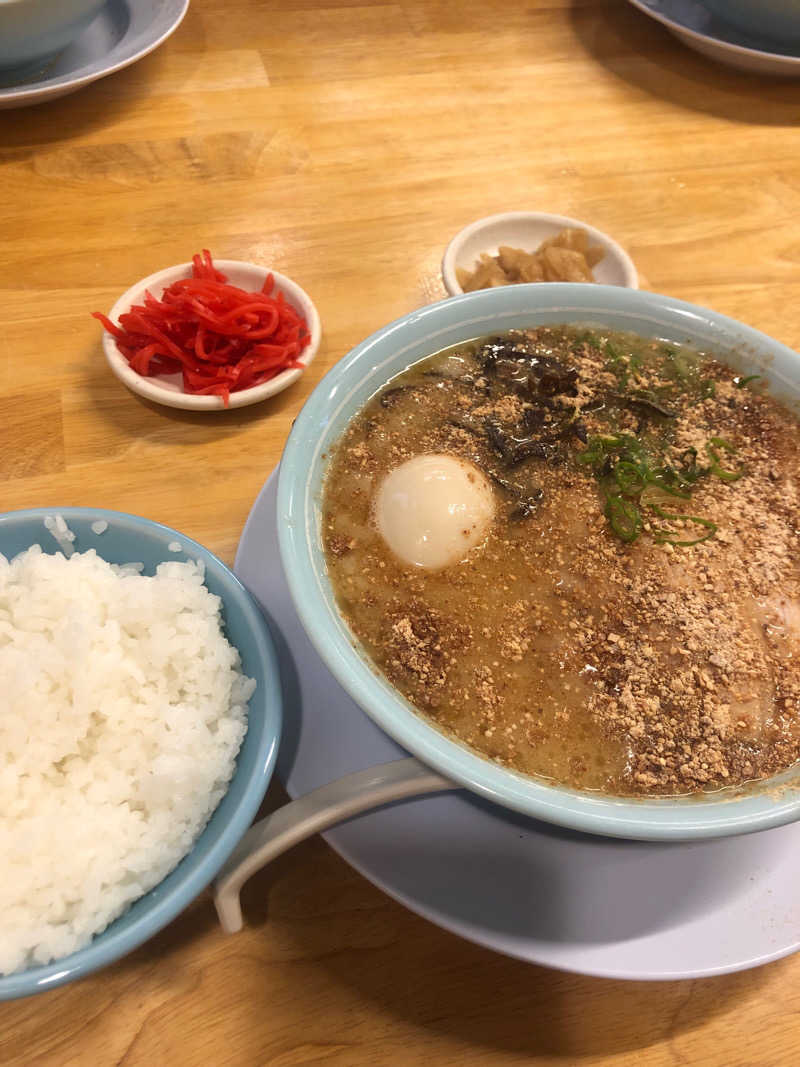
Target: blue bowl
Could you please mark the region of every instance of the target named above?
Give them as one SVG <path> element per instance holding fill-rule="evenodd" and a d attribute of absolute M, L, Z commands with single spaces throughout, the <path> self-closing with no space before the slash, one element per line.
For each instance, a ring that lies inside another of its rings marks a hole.
<path fill-rule="evenodd" d="M 762 41 L 766 38 L 784 47 L 789 46 L 800 39 L 800 0 L 704 0 L 705 6 L 722 20 L 755 37 L 757 41 Z"/>
<path fill-rule="evenodd" d="M 255 817 L 273 772 L 282 721 L 282 708 L 277 657 L 267 625 L 247 590 L 221 561 L 201 545 L 170 528 L 140 517 L 103 509 L 53 508 L 12 512 L 0 516 L 0 552 L 10 558 L 37 542 L 50 554 L 60 549 L 43 524 L 44 516 L 61 514 L 76 537 L 75 548 L 80 552 L 93 547 L 102 558 L 112 563 L 143 562 L 145 574 L 153 574 L 159 562 L 201 559 L 205 566 L 207 588 L 223 600 L 223 616 L 227 638 L 239 649 L 244 674 L 256 679 L 257 687 L 249 703 L 248 728 L 228 790 L 192 850 L 164 880 L 137 901 L 83 949 L 49 964 L 0 978 L 0 1000 L 26 996 L 78 979 L 116 960 L 137 947 L 176 917 L 212 880 Z M 91 531 L 92 522 L 105 519 L 109 526 L 100 536 Z M 182 552 L 170 552 L 171 542 L 180 542 Z"/>
<path fill-rule="evenodd" d="M 282 561 L 296 610 L 313 644 L 339 683 L 384 731 L 434 769 L 492 801 L 542 820 L 588 833 L 655 841 L 711 838 L 759 830 L 787 823 L 800 817 L 800 768 L 791 770 L 757 787 L 698 797 L 645 799 L 602 796 L 561 787 L 502 768 L 442 734 L 414 709 L 372 666 L 338 613 L 321 546 L 321 488 L 330 451 L 353 416 L 385 382 L 419 359 L 451 345 L 493 332 L 554 323 L 593 324 L 687 344 L 719 354 L 738 371 L 757 371 L 769 379 L 774 394 L 795 405 L 800 397 L 800 356 L 785 346 L 726 316 L 657 294 L 611 286 L 551 283 L 512 286 L 466 294 L 417 310 L 383 328 L 353 349 L 317 386 L 295 422 L 281 461 L 278 492 L 278 531 Z"/>
<path fill-rule="evenodd" d="M 0 68 L 6 76 L 17 71 L 21 80 L 30 66 L 38 68 L 64 48 L 87 28 L 104 5 L 104 0 L 5 0 L 0 6 Z"/>

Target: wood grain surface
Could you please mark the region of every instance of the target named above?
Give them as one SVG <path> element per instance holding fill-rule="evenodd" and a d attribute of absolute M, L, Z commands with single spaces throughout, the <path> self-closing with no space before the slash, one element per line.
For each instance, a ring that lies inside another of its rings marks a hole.
<path fill-rule="evenodd" d="M 800 344 L 800 84 L 742 74 L 701 59 L 621 0 L 486 0 L 479 4 L 425 0 L 193 0 L 185 22 L 165 45 L 136 65 L 64 99 L 0 115 L 0 511 L 33 506 L 95 505 L 137 512 L 181 529 L 231 562 L 251 503 L 279 456 L 292 419 L 321 375 L 357 341 L 400 314 L 444 295 L 438 267 L 445 243 L 464 224 L 487 213 L 528 207 L 576 216 L 612 234 L 628 249 L 650 288 L 712 306 L 796 346 Z M 318 839 L 299 847 L 246 887 L 247 930 L 232 939 L 221 934 L 207 895 L 140 950 L 96 976 L 32 999 L 0 1005 L 0 1063 L 7 1065 L 253 1065 L 542 1064 L 755 1067 L 796 1064 L 800 1045 L 800 959 L 790 958 L 744 974 L 686 983 L 634 984 L 561 974 L 505 959 L 446 934 L 404 910 L 366 882 Z M 303 284 L 322 313 L 324 340 L 318 359 L 298 385 L 259 406 L 217 417 L 158 408 L 129 394 L 107 370 L 92 309 L 106 310 L 129 284 L 206 246 L 217 256 L 270 264 Z M 281 803 L 280 787 L 273 785 L 267 804 Z"/>

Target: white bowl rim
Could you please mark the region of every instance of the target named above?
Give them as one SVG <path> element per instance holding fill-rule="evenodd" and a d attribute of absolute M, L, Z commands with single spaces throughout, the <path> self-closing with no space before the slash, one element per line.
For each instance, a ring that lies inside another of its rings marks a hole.
<path fill-rule="evenodd" d="M 502 223 L 521 221 L 536 221 L 551 224 L 561 229 L 568 228 L 582 229 L 597 243 L 603 245 L 619 264 L 625 281 L 623 287 L 635 289 L 639 288 L 638 273 L 630 256 L 610 235 L 579 219 L 552 213 L 520 210 L 495 214 L 478 219 L 467 225 L 452 238 L 445 250 L 441 266 L 444 285 L 451 296 L 463 295 L 464 291 L 457 281 L 456 272 L 456 259 L 464 243 L 476 233 Z"/>
<path fill-rule="evenodd" d="M 298 380 L 303 371 L 297 368 L 287 369 L 265 383 L 230 394 L 229 404 L 226 408 L 221 398 L 213 395 L 196 395 L 169 390 L 154 377 L 143 377 L 132 370 L 127 361 L 120 352 L 113 335 L 104 329 L 102 343 L 107 362 L 117 378 L 133 392 L 147 399 L 163 405 L 184 410 L 222 412 L 257 403 L 282 391 Z M 272 274 L 276 289 L 282 290 L 292 303 L 302 310 L 310 332 L 310 340 L 297 360 L 307 368 L 316 356 L 321 340 L 321 322 L 317 308 L 305 290 L 287 276 L 269 267 L 247 261 L 213 259 L 214 267 L 222 272 L 243 271 L 262 283 Z M 132 305 L 143 298 L 145 290 L 155 290 L 154 295 L 174 281 L 191 276 L 192 262 L 186 262 L 162 269 L 138 281 L 119 297 L 108 313 L 108 318 L 117 325 L 120 316 L 129 310 Z"/>
<path fill-rule="evenodd" d="M 315 565 L 312 526 L 321 513 L 313 482 L 321 460 L 342 431 L 342 421 L 354 389 L 378 389 L 401 370 L 393 365 L 391 375 L 381 371 L 380 345 L 391 346 L 392 359 L 404 354 L 410 364 L 423 356 L 409 354 L 418 341 L 403 336 L 427 329 L 426 339 L 503 315 L 559 314 L 539 321 L 592 322 L 591 313 L 634 319 L 640 315 L 683 336 L 704 332 L 710 346 L 717 345 L 731 357 L 742 348 L 746 366 L 753 366 L 752 351 L 767 355 L 768 365 L 758 367 L 781 388 L 789 386 L 796 402 L 800 377 L 800 356 L 787 346 L 727 316 L 675 298 L 614 286 L 571 283 L 508 286 L 466 294 L 415 310 L 380 329 L 352 349 L 318 384 L 296 419 L 285 448 L 279 474 L 277 515 L 280 553 L 291 596 L 306 634 L 335 678 L 376 724 L 397 742 L 440 773 L 496 803 L 541 820 L 581 832 L 638 840 L 663 841 L 703 840 L 775 827 L 800 819 L 800 775 L 797 766 L 774 778 L 759 792 L 679 798 L 649 798 L 606 796 L 565 788 L 507 770 L 446 736 L 412 708 L 359 652 L 356 641 L 325 596 L 325 579 Z M 490 324 L 485 330 L 473 329 L 469 337 L 493 330 Z M 364 404 L 362 399 L 343 424 Z"/>

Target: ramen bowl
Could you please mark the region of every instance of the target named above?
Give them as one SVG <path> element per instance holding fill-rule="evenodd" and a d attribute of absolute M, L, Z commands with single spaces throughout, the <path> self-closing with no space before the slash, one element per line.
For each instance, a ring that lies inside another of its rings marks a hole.
<path fill-rule="evenodd" d="M 295 423 L 284 452 L 279 476 L 278 525 L 281 558 L 295 607 L 310 640 L 337 681 L 379 727 L 431 769 L 495 803 L 550 823 L 588 833 L 643 840 L 695 840 L 755 831 L 787 823 L 800 817 L 800 766 L 754 786 L 683 797 L 625 797 L 571 789 L 504 768 L 445 735 L 407 702 L 371 663 L 338 611 L 322 548 L 321 493 L 330 453 L 352 418 L 385 383 L 413 363 L 444 348 L 488 334 L 547 324 L 579 324 L 627 331 L 716 353 L 737 371 L 764 374 L 775 396 L 792 403 L 800 399 L 800 356 L 760 332 L 713 311 L 652 293 L 612 286 L 552 283 L 505 287 L 466 294 L 415 311 L 381 329 L 353 349 L 317 386 Z"/>

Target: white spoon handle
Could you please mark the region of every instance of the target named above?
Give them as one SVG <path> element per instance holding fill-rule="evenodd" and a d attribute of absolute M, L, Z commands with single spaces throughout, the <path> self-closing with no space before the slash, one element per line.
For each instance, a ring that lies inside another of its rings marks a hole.
<path fill-rule="evenodd" d="M 243 837 L 215 880 L 213 887 L 215 904 L 222 927 L 228 934 L 239 931 L 243 924 L 240 897 L 241 887 L 251 876 L 282 853 L 308 837 L 357 814 L 399 799 L 458 788 L 453 782 L 437 774 L 414 758 L 404 758 L 345 776 L 292 801 L 253 825 Z"/>

